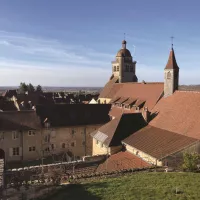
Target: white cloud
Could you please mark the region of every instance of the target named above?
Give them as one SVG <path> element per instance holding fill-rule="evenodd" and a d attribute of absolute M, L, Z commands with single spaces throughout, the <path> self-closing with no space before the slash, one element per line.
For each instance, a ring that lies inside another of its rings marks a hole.
<path fill-rule="evenodd" d="M 110 76 L 111 64 L 110 65 L 111 55 L 96 51 L 92 49 L 79 45 L 70 45 L 62 43 L 56 40 L 47 40 L 18 35 L 0 31 L 0 61 L 1 81 L 0 85 L 18 85 L 22 81 L 29 82 L 36 84 L 55 86 L 79 86 L 83 85 L 88 86 L 103 86 Z"/>
<path fill-rule="evenodd" d="M 4 31 L 0 31 L 0 70 L 1 74 L 0 85 L 6 85 L 11 86 L 18 85 L 21 81 L 30 82 L 34 84 L 40 84 L 44 86 L 104 86 L 111 74 L 111 61 L 114 59 L 115 55 L 107 54 L 103 51 L 98 51 L 82 45 L 72 44 L 66 44 L 62 41 L 37 38 L 15 33 L 9 33 Z M 187 57 L 194 58 L 198 57 L 198 52 L 192 51 L 188 52 L 188 48 L 179 51 L 178 57 L 183 63 L 178 62 L 180 65 L 180 84 L 199 84 L 200 71 L 197 69 L 199 65 L 198 61 L 190 63 L 189 60 L 197 60 L 195 59 L 190 59 Z M 136 66 L 136 74 L 140 82 L 143 80 L 150 82 L 163 82 L 163 74 L 164 66 L 150 66 L 142 62 L 138 62 Z M 189 69 L 186 65 L 190 65 Z"/>

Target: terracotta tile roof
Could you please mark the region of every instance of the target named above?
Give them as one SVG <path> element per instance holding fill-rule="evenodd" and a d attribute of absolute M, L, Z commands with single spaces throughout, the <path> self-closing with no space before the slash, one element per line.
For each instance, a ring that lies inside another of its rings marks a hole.
<path fill-rule="evenodd" d="M 120 99 L 120 97 L 116 97 L 112 99 L 110 103 L 111 103 L 111 104 L 116 102 L 116 101 Z"/>
<path fill-rule="evenodd" d="M 118 78 L 117 77 L 113 77 L 112 79 L 108 81 L 100 93 L 99 98 L 108 98 L 112 99 L 114 95 L 118 92 L 119 88 L 123 85 L 119 84 L 115 84 L 118 82 Z"/>
<path fill-rule="evenodd" d="M 140 168 L 152 166 L 150 164 L 144 161 L 140 158 L 126 151 L 124 153 L 123 151 L 112 155 L 103 163 L 99 165 L 96 171 L 99 172 L 107 171 L 109 172 L 126 169 Z"/>
<path fill-rule="evenodd" d="M 200 92 L 188 91 L 176 91 L 174 94 L 166 98 L 162 98 L 155 107 L 152 111 L 152 115 L 153 115 L 157 116 L 149 123 L 153 126 L 184 135 L 195 138 L 200 139 L 200 124 L 199 126 L 200 118 L 200 114 L 199 110 L 200 106 Z"/>
<path fill-rule="evenodd" d="M 170 53 L 167 64 L 165 68 L 166 69 L 179 69 L 178 65 L 177 64 L 175 56 L 174 49 L 172 48 L 170 52 Z"/>
<path fill-rule="evenodd" d="M 147 106 L 150 111 L 161 97 L 163 94 L 164 84 L 162 83 L 113 83 L 113 81 L 109 81 L 111 82 L 108 82 L 102 91 L 100 95 L 100 98 L 109 98 L 114 100 L 118 98 L 119 97 L 135 99 L 146 101 L 145 106 Z"/>
<path fill-rule="evenodd" d="M 149 125 L 144 128 L 133 134 L 127 138 L 123 141 L 124 143 L 129 145 L 155 158 L 160 159 L 179 151 L 182 150 L 187 147 L 198 142 L 198 140 L 190 137 L 185 136 L 172 132 L 158 128 Z"/>
<path fill-rule="evenodd" d="M 135 113 L 131 114 L 124 114 L 122 115 L 117 117 L 101 127 L 90 135 L 93 137 L 97 137 L 99 133 L 101 133 L 108 137 L 103 141 L 100 142 L 102 142 L 107 146 L 117 146 L 121 144 L 121 141 L 127 137 L 145 126 L 146 126 L 146 123 L 141 113 Z"/>
<path fill-rule="evenodd" d="M 134 105 L 139 107 L 145 103 L 145 100 L 138 99 Z"/>
<path fill-rule="evenodd" d="M 103 124 L 107 123 L 110 119 L 109 115 L 108 114 L 111 107 L 111 105 L 109 104 L 53 104 L 51 105 L 37 105 L 36 107 L 36 111 L 42 122 L 43 122 L 47 117 L 50 122 L 52 126 L 71 126 L 84 125 L 99 124 Z"/>
<path fill-rule="evenodd" d="M 114 102 L 117 103 L 121 104 L 129 99 L 127 98 L 129 97 L 121 97 L 116 101 Z"/>
<path fill-rule="evenodd" d="M 135 103 L 136 103 L 137 99 L 135 98 L 130 98 L 123 103 L 125 105 L 131 105 Z"/>
<path fill-rule="evenodd" d="M 134 113 L 135 111 L 135 109 L 126 109 L 121 107 L 115 106 L 113 106 L 110 111 L 109 114 L 110 116 L 115 117 L 121 116 L 123 114 L 130 113 Z"/>
<path fill-rule="evenodd" d="M 116 96 L 121 97 L 126 97 L 134 99 L 146 101 L 145 106 L 147 106 L 150 111 L 155 105 L 162 95 L 163 94 L 164 84 L 162 83 L 124 83 L 123 85 L 114 97 Z"/>

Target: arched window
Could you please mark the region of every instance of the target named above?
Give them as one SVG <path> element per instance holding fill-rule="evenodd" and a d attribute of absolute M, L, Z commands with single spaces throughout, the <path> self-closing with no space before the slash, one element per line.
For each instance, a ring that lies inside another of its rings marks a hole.
<path fill-rule="evenodd" d="M 116 66 L 114 66 L 114 73 L 116 70 Z"/>
<path fill-rule="evenodd" d="M 167 74 L 167 79 L 171 79 L 171 73 L 169 71 Z"/>

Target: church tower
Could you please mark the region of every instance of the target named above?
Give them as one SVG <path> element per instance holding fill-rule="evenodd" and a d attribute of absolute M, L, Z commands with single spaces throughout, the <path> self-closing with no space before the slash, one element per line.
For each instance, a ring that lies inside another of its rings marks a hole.
<path fill-rule="evenodd" d="M 117 77 L 119 81 L 118 81 L 119 83 L 132 82 L 137 82 L 138 80 L 136 75 L 135 74 L 136 61 L 133 61 L 132 57 L 130 52 L 126 47 L 127 42 L 124 39 L 122 42 L 122 47 L 118 52 L 116 56 L 115 62 L 114 60 L 112 63 L 112 76 Z"/>
<path fill-rule="evenodd" d="M 171 95 L 176 91 L 174 90 L 178 90 L 179 80 L 179 68 L 177 64 L 173 47 L 173 44 L 170 52 L 168 61 L 166 66 L 164 70 L 164 97 L 166 97 Z"/>

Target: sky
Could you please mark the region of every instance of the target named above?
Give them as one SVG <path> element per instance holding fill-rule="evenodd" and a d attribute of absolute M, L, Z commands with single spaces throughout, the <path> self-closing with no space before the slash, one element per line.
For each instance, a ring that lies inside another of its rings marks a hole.
<path fill-rule="evenodd" d="M 157 82 L 163 81 L 164 68 L 167 62 L 171 45 L 171 41 L 170 37 L 174 35 L 174 48 L 178 65 L 180 69 L 180 84 L 200 84 L 200 23 L 199 25 L 200 14 L 199 10 L 200 4 L 198 0 L 183 1 L 181 0 L 170 0 L 166 1 L 156 0 L 108 0 L 104 1 L 90 0 L 75 0 L 71 1 L 67 0 L 0 0 L 0 86 L 17 86 L 21 82 L 31 83 L 35 85 L 41 84 L 43 86 L 82 86 L 101 87 L 105 85 L 111 75 L 111 61 L 115 60 L 115 55 L 121 47 L 121 42 L 124 38 L 124 33 L 126 33 L 127 47 L 132 54 L 133 59 L 137 61 L 136 72 L 139 81 L 143 80 Z"/>

